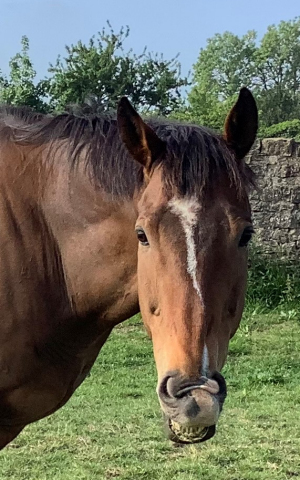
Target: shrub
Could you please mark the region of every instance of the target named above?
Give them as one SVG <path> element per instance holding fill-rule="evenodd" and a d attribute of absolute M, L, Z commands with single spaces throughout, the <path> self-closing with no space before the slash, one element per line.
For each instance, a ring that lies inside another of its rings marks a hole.
<path fill-rule="evenodd" d="M 300 119 L 295 119 L 291 120 L 272 125 L 268 127 L 261 127 L 259 132 L 259 136 L 265 138 L 284 137 L 291 138 L 295 138 L 300 141 Z"/>

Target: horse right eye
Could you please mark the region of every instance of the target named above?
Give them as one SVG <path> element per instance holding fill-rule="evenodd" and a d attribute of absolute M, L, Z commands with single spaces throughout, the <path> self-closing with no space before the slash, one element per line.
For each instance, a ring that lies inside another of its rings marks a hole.
<path fill-rule="evenodd" d="M 240 239 L 239 243 L 239 247 L 246 247 L 250 241 L 254 232 L 253 227 L 246 227 Z"/>

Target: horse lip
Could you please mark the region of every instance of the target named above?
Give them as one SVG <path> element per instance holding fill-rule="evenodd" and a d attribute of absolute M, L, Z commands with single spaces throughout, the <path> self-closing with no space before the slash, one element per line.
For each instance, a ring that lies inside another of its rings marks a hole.
<path fill-rule="evenodd" d="M 201 389 L 207 392 L 219 406 L 219 414 L 221 413 L 227 392 L 225 379 L 220 373 L 216 372 L 209 378 L 202 376 L 198 381 L 198 385 L 193 382 L 186 382 L 176 393 L 167 387 L 172 375 L 168 375 L 160 385 L 158 391 L 163 411 L 165 430 L 167 438 L 177 444 L 194 444 L 206 441 L 213 437 L 216 431 L 216 418 L 210 418 L 211 425 L 204 423 L 203 427 L 193 424 L 194 418 L 190 419 L 192 423 L 188 427 L 180 424 L 174 419 L 177 417 L 174 402 L 178 401 L 184 405 L 188 402 L 193 395 L 192 391 L 196 389 Z"/>
<path fill-rule="evenodd" d="M 203 427 L 203 429 L 193 437 L 191 434 L 186 436 L 185 435 L 179 436 L 174 430 L 174 425 L 170 418 L 169 420 L 168 418 L 167 425 L 168 430 L 167 433 L 168 438 L 173 442 L 179 444 L 192 444 L 201 443 L 208 440 L 214 436 L 216 431 L 216 426 L 214 425 Z"/>
<path fill-rule="evenodd" d="M 168 403 L 174 399 L 180 399 L 187 395 L 191 394 L 192 390 L 199 389 L 205 390 L 212 395 L 218 397 L 226 397 L 226 384 L 224 379 L 222 375 L 216 372 L 209 378 L 202 375 L 198 380 L 192 381 L 184 381 L 180 388 L 177 391 L 176 385 L 172 384 L 177 375 L 176 372 L 170 372 L 164 379 L 160 384 L 157 390 L 158 395 L 162 399 L 164 403 Z"/>
<path fill-rule="evenodd" d="M 187 386 L 178 391 L 176 395 L 176 398 L 181 398 L 192 391 L 197 389 L 201 389 L 206 391 L 212 395 L 214 396 L 218 394 L 220 390 L 220 388 L 218 384 L 215 380 L 212 380 L 207 378 L 205 382 L 206 383 L 191 385 Z"/>

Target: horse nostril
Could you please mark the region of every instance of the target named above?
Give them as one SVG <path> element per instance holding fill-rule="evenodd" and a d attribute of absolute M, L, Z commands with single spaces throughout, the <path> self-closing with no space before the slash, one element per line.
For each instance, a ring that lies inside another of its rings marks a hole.
<path fill-rule="evenodd" d="M 225 379 L 221 373 L 217 372 L 216 372 L 212 375 L 212 379 L 216 381 L 219 387 L 218 398 L 220 404 L 221 410 L 227 395 L 227 388 Z"/>
<path fill-rule="evenodd" d="M 161 400 L 165 403 L 170 405 L 175 403 L 179 399 L 185 396 L 185 392 L 181 392 L 183 386 L 187 384 L 186 382 L 183 383 L 182 377 L 176 372 L 172 372 L 167 374 L 161 382 L 158 389 L 158 394 Z"/>
<path fill-rule="evenodd" d="M 171 386 L 170 381 L 174 375 L 170 375 L 172 374 L 168 375 L 161 381 L 161 382 L 158 389 L 158 394 L 161 399 L 165 402 L 169 400 L 174 397 Z"/>
<path fill-rule="evenodd" d="M 166 377 L 160 384 L 158 389 L 158 393 L 160 397 L 166 397 L 168 396 L 167 385 L 168 377 Z"/>

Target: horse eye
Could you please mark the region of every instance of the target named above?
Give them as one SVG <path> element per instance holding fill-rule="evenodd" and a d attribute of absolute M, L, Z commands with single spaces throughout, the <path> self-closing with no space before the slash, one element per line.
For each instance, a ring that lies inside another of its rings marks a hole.
<path fill-rule="evenodd" d="M 139 228 L 136 230 L 137 237 L 140 243 L 145 246 L 148 246 L 149 244 L 147 237 L 143 229 Z"/>
<path fill-rule="evenodd" d="M 254 231 L 252 227 L 246 227 L 242 234 L 242 235 L 239 242 L 239 247 L 246 247 L 250 241 L 254 232 Z"/>

